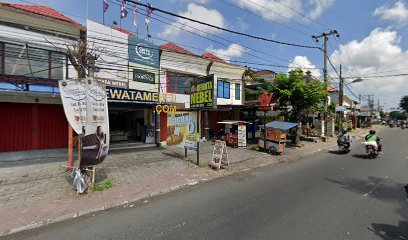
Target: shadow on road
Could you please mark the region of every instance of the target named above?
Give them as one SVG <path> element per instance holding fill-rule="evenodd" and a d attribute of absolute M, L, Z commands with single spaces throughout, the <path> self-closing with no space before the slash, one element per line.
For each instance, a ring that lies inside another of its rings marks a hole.
<path fill-rule="evenodd" d="M 334 150 L 330 150 L 327 152 L 331 154 L 342 155 L 338 152 L 340 151 Z"/>
<path fill-rule="evenodd" d="M 356 158 L 365 159 L 369 159 L 367 154 L 353 154 L 352 156 Z"/>
<path fill-rule="evenodd" d="M 357 194 L 365 195 L 370 198 L 378 200 L 382 202 L 395 202 L 399 207 L 395 210 L 402 218 L 397 226 L 385 223 L 371 223 L 372 228 L 367 228 L 378 236 L 385 240 L 398 239 L 408 239 L 408 209 L 407 194 L 405 191 L 404 184 L 393 181 L 391 179 L 387 178 L 369 177 L 367 180 L 357 179 L 342 180 L 326 179 L 328 181 L 340 185 L 342 188 Z"/>
<path fill-rule="evenodd" d="M 399 222 L 398 226 L 390 225 L 391 224 L 372 223 L 372 228 L 368 228 L 369 230 L 373 232 L 378 236 L 385 240 L 406 239 L 408 239 L 408 222 L 406 221 L 399 221 Z"/>

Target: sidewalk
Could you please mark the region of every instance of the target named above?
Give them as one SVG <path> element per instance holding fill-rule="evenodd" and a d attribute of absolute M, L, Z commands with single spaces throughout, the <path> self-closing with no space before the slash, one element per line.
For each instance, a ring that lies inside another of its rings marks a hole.
<path fill-rule="evenodd" d="M 97 168 L 97 182 L 107 178 L 113 179 L 114 187 L 97 193 L 90 191 L 83 195 L 77 195 L 73 188 L 70 173 L 65 172 L 65 163 L 64 159 L 39 163 L 26 164 L 20 163 L 13 165 L 4 164 L 0 165 L 0 212 L 1 219 L 0 236 L 9 234 L 105 210 L 115 207 L 132 207 L 134 202 L 196 184 L 250 169 L 297 159 L 307 155 L 335 147 L 336 138 L 330 138 L 329 142 L 321 142 L 317 143 L 303 142 L 303 147 L 288 148 L 283 155 L 274 156 L 248 149 L 236 149 L 228 148 L 230 165 L 219 171 L 211 170 L 208 166 L 212 152 L 212 144 L 202 142 L 200 150 L 200 166 L 196 166 L 196 153 L 188 151 L 188 158 L 184 160 L 184 149 L 175 148 L 140 150 L 135 152 L 114 154 L 108 155 L 107 159 Z M 352 134 L 358 136 L 368 131 L 364 129 Z"/>

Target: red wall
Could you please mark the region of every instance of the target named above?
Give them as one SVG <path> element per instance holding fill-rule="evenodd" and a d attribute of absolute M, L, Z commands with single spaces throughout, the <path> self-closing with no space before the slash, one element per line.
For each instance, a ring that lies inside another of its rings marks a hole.
<path fill-rule="evenodd" d="M 161 112 L 160 115 L 160 141 L 166 141 L 167 137 L 167 113 L 165 113 Z"/>
<path fill-rule="evenodd" d="M 68 124 L 65 117 L 62 105 L 33 104 L 11 103 L 0 103 L 0 127 L 1 131 L 0 144 L 0 152 L 38 149 L 61 148 L 67 147 L 68 137 Z"/>

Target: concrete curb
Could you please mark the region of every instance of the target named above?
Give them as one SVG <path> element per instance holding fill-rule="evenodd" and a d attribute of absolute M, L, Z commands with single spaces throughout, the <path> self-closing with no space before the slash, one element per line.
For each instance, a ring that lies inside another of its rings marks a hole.
<path fill-rule="evenodd" d="M 67 214 L 51 219 L 47 219 L 42 221 L 34 222 L 28 225 L 23 226 L 6 230 L 0 233 L 0 237 L 2 237 L 24 231 L 31 230 L 41 227 L 77 218 L 99 213 L 105 211 L 116 208 L 131 208 L 137 203 L 143 200 L 159 196 L 178 190 L 188 187 L 194 186 L 204 182 L 213 181 L 213 180 L 252 170 L 267 166 L 274 164 L 285 163 L 298 158 L 301 158 L 335 147 L 335 142 L 327 146 L 316 150 L 295 155 L 285 158 L 278 160 L 279 161 L 274 160 L 268 161 L 252 167 L 245 167 L 241 169 L 236 164 L 250 161 L 255 159 L 248 159 L 240 162 L 232 163 L 231 166 L 237 166 L 239 169 L 232 169 L 230 168 L 222 172 L 218 175 L 213 176 L 209 176 L 205 178 L 199 180 L 195 179 L 189 179 L 190 181 L 185 182 L 185 183 L 169 187 L 162 190 L 144 194 L 135 198 L 120 202 L 116 203 L 110 203 L 101 207 L 95 208 Z M 357 134 L 362 134 L 360 133 L 354 133 Z"/>

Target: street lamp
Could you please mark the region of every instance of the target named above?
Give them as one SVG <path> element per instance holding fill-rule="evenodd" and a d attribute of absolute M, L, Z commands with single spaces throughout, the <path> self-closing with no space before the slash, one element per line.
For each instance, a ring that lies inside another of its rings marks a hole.
<path fill-rule="evenodd" d="M 351 84 L 364 81 L 365 80 L 360 77 L 359 77 L 348 83 L 344 84 L 344 78 L 340 77 L 339 90 L 339 106 L 343 106 L 343 87 L 348 85 Z M 339 131 L 342 127 L 342 122 L 343 114 L 341 111 L 339 114 Z"/>

